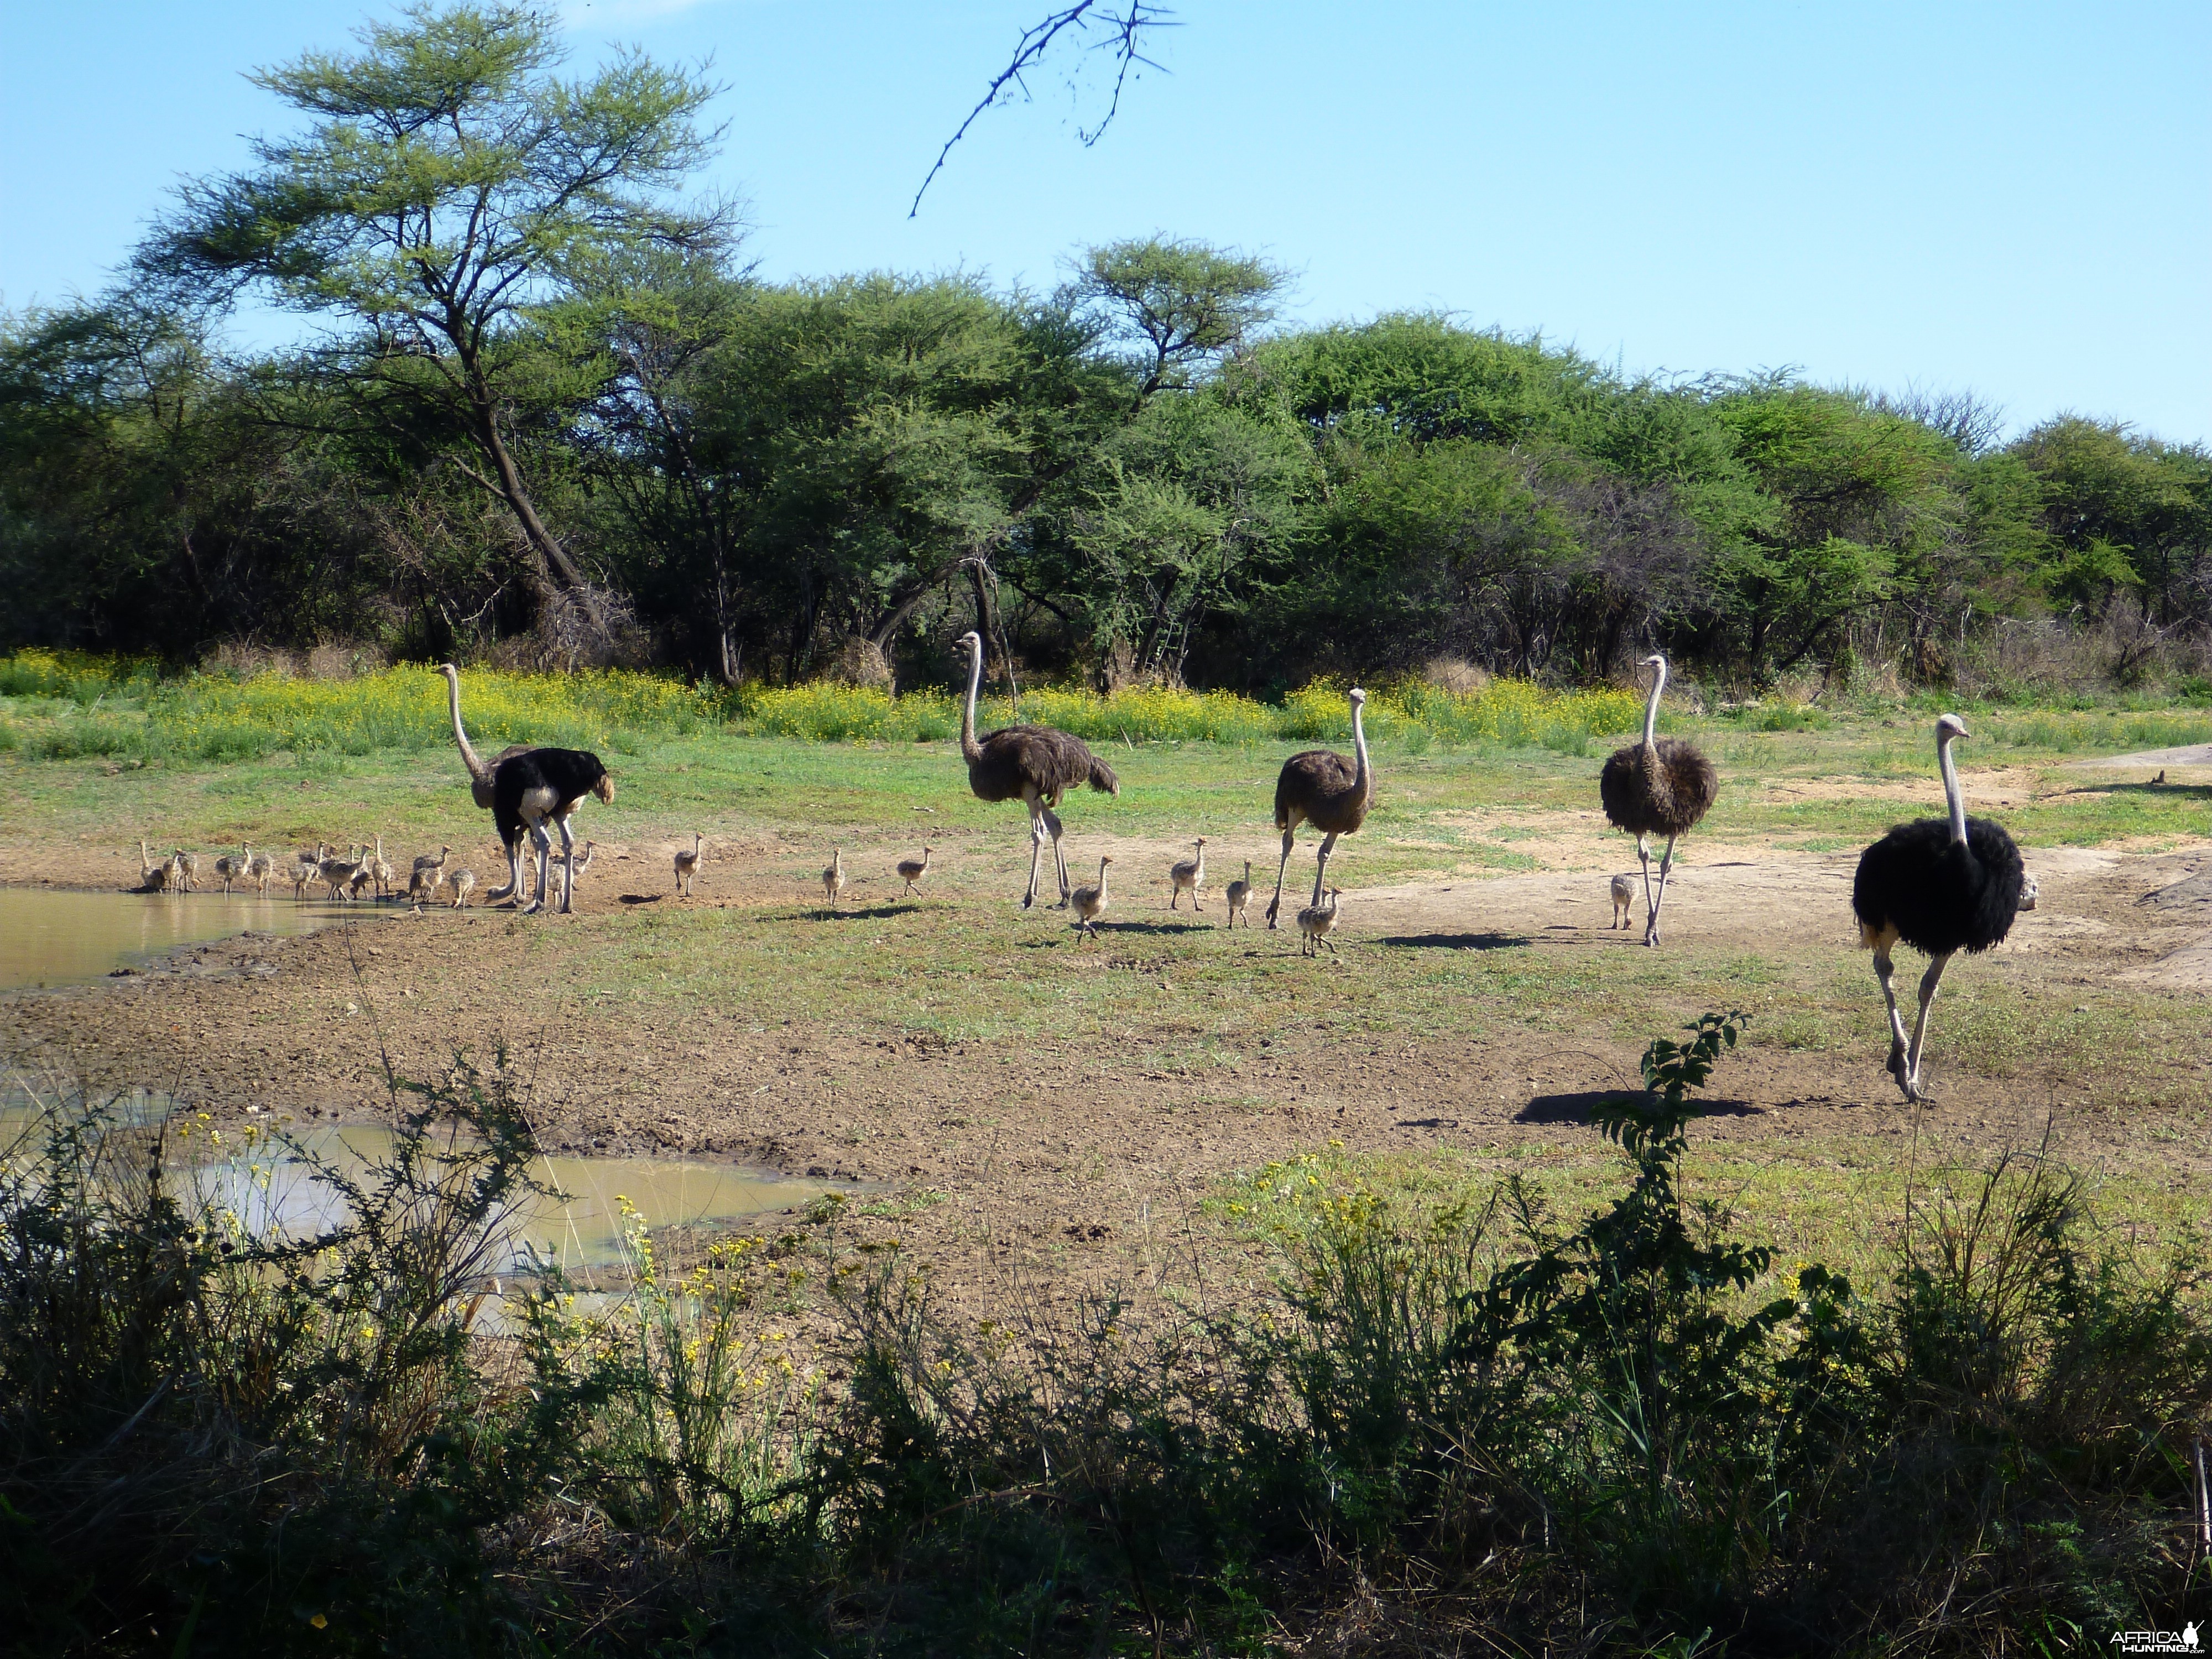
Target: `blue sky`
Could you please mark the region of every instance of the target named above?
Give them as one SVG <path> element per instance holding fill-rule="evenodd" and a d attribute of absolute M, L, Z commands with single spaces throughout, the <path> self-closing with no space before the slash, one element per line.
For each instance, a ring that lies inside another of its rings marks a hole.
<path fill-rule="evenodd" d="M 1074 137 L 1099 106 L 1050 69 L 1033 81 L 1034 100 L 987 115 L 911 221 L 905 210 L 934 152 L 1044 0 L 896 4 L 848 0 L 567 0 L 579 62 L 626 40 L 669 59 L 712 58 L 728 138 L 711 181 L 750 200 L 754 253 L 769 276 L 960 267 L 1043 287 L 1084 244 L 1158 230 L 1263 251 L 1297 272 L 1291 315 L 1316 321 L 1413 307 L 1547 335 L 1629 369 L 1693 373 L 1794 365 L 1821 382 L 1979 391 L 2022 425 L 2061 410 L 2118 417 L 2176 441 L 2212 438 L 2212 3 L 1984 4 L 1320 3 L 1318 0 L 1186 0 L 1157 49 L 1170 73 L 1146 75 L 1095 149 Z M 75 0 L 0 7 L 0 299 L 11 307 L 99 289 L 179 177 L 242 165 L 245 134 L 281 125 L 286 113 L 239 72 L 343 40 L 370 9 L 301 0 Z"/>

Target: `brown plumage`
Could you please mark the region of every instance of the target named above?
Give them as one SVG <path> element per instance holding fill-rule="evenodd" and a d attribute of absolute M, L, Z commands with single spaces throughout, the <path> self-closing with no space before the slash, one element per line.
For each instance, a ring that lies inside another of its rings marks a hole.
<path fill-rule="evenodd" d="M 934 848 L 926 845 L 919 860 L 909 859 L 899 861 L 895 866 L 895 872 L 905 884 L 902 896 L 914 896 L 917 890 L 917 885 L 927 875 Z"/>
<path fill-rule="evenodd" d="M 1227 926 L 1233 928 L 1239 916 L 1243 916 L 1249 930 L 1249 923 L 1248 907 L 1252 887 L 1250 878 L 1251 863 L 1249 860 L 1244 862 L 1243 878 L 1230 884 L 1226 890 L 1226 902 L 1228 913 Z"/>
<path fill-rule="evenodd" d="M 1647 901 L 1646 946 L 1656 946 L 1660 941 L 1656 919 L 1663 897 L 1675 840 L 1701 822 L 1717 795 L 1717 774 L 1711 762 L 1686 740 L 1656 738 L 1656 720 L 1668 673 L 1665 657 L 1655 653 L 1642 663 L 1654 671 L 1642 739 L 1609 756 L 1600 774 L 1600 794 L 1606 817 L 1613 826 L 1637 836 Z M 1667 837 L 1656 896 L 1650 888 L 1649 841 L 1655 835 Z"/>
<path fill-rule="evenodd" d="M 1270 930 L 1277 928 L 1285 874 L 1298 825 L 1308 823 L 1325 834 L 1319 851 L 1312 904 L 1321 904 L 1326 866 L 1339 836 L 1357 832 L 1363 823 L 1373 799 L 1373 777 L 1363 723 L 1364 690 L 1356 686 L 1348 690 L 1355 753 L 1352 759 L 1330 750 L 1312 750 L 1296 755 L 1285 763 L 1279 777 L 1275 797 L 1275 826 L 1283 835 L 1277 886 L 1267 913 Z"/>
<path fill-rule="evenodd" d="M 975 719 L 985 650 L 980 634 L 971 630 L 962 637 L 971 652 L 971 670 L 961 731 L 961 745 L 973 793 L 986 803 L 1021 799 L 1030 810 L 1032 829 L 1032 864 L 1024 908 L 1035 903 L 1042 848 L 1048 838 L 1054 849 L 1061 908 L 1068 906 L 1071 889 L 1061 841 L 1062 828 L 1054 811 L 1066 789 L 1083 786 L 1118 796 L 1118 780 L 1112 769 L 1077 738 L 1048 726 L 1013 725 L 977 738 Z"/>

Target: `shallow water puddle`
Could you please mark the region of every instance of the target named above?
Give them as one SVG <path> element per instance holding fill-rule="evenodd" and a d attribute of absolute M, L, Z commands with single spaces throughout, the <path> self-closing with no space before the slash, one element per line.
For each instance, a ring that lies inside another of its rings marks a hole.
<path fill-rule="evenodd" d="M 531 1174 L 560 1196 L 530 1196 L 503 1226 L 495 1260 L 503 1273 L 551 1261 L 571 1272 L 621 1266 L 628 1228 L 641 1224 L 652 1229 L 726 1222 L 804 1205 L 827 1191 L 857 1189 L 781 1177 L 772 1171 L 680 1159 L 542 1156 L 532 1162 Z M 311 1160 L 328 1164 L 349 1179 L 373 1186 L 372 1166 L 390 1158 L 397 1136 L 379 1125 L 310 1129 L 294 1135 L 299 1152 L 262 1139 L 259 1151 L 198 1164 L 190 1172 L 200 1194 L 214 1206 L 234 1212 L 250 1231 L 277 1231 L 302 1238 L 341 1224 L 347 1215 L 343 1195 L 335 1186 L 315 1177 Z M 0 1156 L 35 1132 L 36 1111 L 19 1085 L 0 1103 Z M 136 1095 L 108 1109 L 109 1121 L 123 1127 L 147 1129 L 169 1114 L 167 1102 L 155 1095 Z M 226 1146 L 238 1145 L 235 1128 L 223 1137 Z M 624 1198 L 635 1214 L 623 1215 Z"/>
<path fill-rule="evenodd" d="M 507 1228 L 512 1265 L 525 1265 L 532 1255 L 569 1269 L 611 1267 L 622 1262 L 626 1229 L 635 1223 L 622 1213 L 625 1197 L 641 1222 L 652 1228 L 728 1221 L 805 1204 L 830 1188 L 817 1182 L 787 1180 L 768 1171 L 679 1159 L 541 1156 L 532 1163 L 531 1174 L 562 1196 L 530 1200 Z M 205 1165 L 202 1189 L 252 1223 L 274 1222 L 298 1236 L 337 1223 L 343 1215 L 342 1197 L 296 1160 Z M 311 1156 L 331 1162 L 353 1178 L 390 1155 L 396 1137 L 387 1129 L 371 1125 L 311 1131 L 296 1138 Z"/>
<path fill-rule="evenodd" d="M 166 951 L 254 932 L 289 936 L 307 933 L 343 920 L 380 914 L 373 908 L 216 892 L 173 895 L 0 888 L 0 991 L 90 982 Z"/>

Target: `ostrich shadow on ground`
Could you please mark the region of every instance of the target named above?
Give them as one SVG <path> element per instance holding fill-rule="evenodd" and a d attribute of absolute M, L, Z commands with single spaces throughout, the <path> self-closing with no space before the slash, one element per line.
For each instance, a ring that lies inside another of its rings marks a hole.
<path fill-rule="evenodd" d="M 625 906 L 636 906 L 657 903 L 671 896 L 665 894 L 641 894 L 626 893 L 619 896 L 618 902 Z"/>
<path fill-rule="evenodd" d="M 873 906 L 825 911 L 817 905 L 805 908 L 803 913 L 824 921 L 879 921 L 914 914 L 924 908 L 920 901 L 890 902 Z"/>
<path fill-rule="evenodd" d="M 1528 936 L 1492 933 L 1427 933 L 1424 934 L 1381 936 L 1376 942 L 1382 945 L 1412 948 L 1486 951 L 1530 947 L 1534 941 Z"/>
<path fill-rule="evenodd" d="M 1591 1125 L 1599 1109 L 1608 1105 L 1641 1105 L 1657 1097 L 1638 1090 L 1600 1090 L 1533 1097 L 1512 1121 L 1519 1123 Z M 1741 1100 L 1714 1100 L 1696 1102 L 1697 1115 L 1742 1117 L 1765 1115 L 1765 1108 Z"/>

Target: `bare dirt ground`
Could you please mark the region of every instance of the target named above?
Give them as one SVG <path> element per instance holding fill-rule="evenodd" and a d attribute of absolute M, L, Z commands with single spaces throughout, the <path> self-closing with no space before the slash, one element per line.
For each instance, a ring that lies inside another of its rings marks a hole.
<path fill-rule="evenodd" d="M 1334 1039 L 1288 1025 L 1226 1067 L 1160 1067 L 1125 1041 L 1070 1035 L 1012 1043 L 943 1042 L 817 1022 L 763 1025 L 738 1014 L 573 999 L 558 975 L 559 951 L 517 961 L 525 931 L 571 939 L 642 903 L 667 904 L 665 848 L 605 843 L 575 917 L 519 918 L 505 908 L 383 921 L 288 941 L 249 936 L 189 951 L 98 986 L 0 997 L 0 1046 L 94 1084 L 162 1087 L 220 1115 L 276 1104 L 328 1120 L 375 1118 L 386 1111 L 380 1052 L 404 1075 L 435 1074 L 459 1046 L 483 1055 L 505 1044 L 532 1078 L 548 1150 L 667 1151 L 867 1183 L 889 1213 L 870 1224 L 929 1260 L 947 1288 L 989 1302 L 1015 1278 L 1051 1299 L 1083 1283 L 1157 1279 L 1187 1239 L 1184 1222 L 1224 1176 L 1338 1140 L 1352 1151 L 1495 1150 L 1585 1138 L 1590 1094 L 1633 1082 L 1637 1045 L 1600 1034 L 1527 1028 L 1480 1036 L 1397 1030 Z M 1954 973 L 2012 977 L 2042 992 L 2123 982 L 2185 995 L 2212 987 L 2212 842 L 2158 854 L 2051 848 L 2032 854 L 2042 900 L 1999 951 Z M 1642 951 L 1639 932 L 1613 933 L 1604 880 L 1589 870 L 1353 889 L 1345 898 L 1344 959 L 1313 971 L 1355 975 L 1373 952 L 1531 950 L 1540 971 L 1571 972 L 1593 952 Z M 1709 845 L 1677 866 L 1663 911 L 1667 951 L 1851 958 L 1849 886 L 1855 854 L 1762 854 Z M 1729 1060 L 1714 1135 L 1749 1143 L 1904 1136 L 1914 1125 L 1872 1048 L 1859 1055 L 1753 1048 Z M 1919 1120 L 1969 1141 L 2031 1136 L 2048 1112 L 2076 1158 L 2142 1164 L 2144 1146 L 2107 1108 L 1984 1079 L 1946 1060 L 1938 1005 L 1935 1101 Z M 791 913 L 819 859 L 766 842 L 718 848 L 714 872 L 696 905 Z M 136 877 L 65 848 L 33 860 L 11 852 L 4 873 L 99 886 Z M 2202 1138 L 2183 1137 L 2156 1153 L 2179 1180 L 2212 1170 Z M 1109 951 L 1139 941 L 1164 893 L 1131 896 Z M 957 888 L 937 894 L 925 919 L 1006 902 Z M 1291 953 L 1296 935 L 1256 930 L 1233 949 Z M 848 846 L 848 867 L 886 866 L 903 848 Z M 1236 866 L 1214 865 L 1209 923 Z"/>

